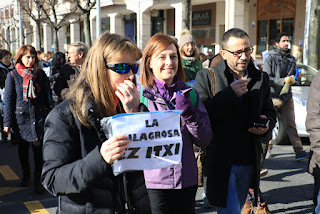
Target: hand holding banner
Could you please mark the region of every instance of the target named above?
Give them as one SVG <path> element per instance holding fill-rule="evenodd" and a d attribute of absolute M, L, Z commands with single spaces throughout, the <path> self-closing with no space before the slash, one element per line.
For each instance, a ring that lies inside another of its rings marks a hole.
<path fill-rule="evenodd" d="M 180 115 L 181 111 L 163 111 L 161 112 L 152 112 L 128 114 L 121 114 L 106 118 L 101 121 L 102 127 L 108 138 L 122 134 L 126 134 L 131 141 L 124 155 L 113 163 L 113 171 L 116 176 L 124 171 L 135 170 L 147 170 L 161 168 L 176 164 L 181 164 L 182 142 L 180 127 Z"/>

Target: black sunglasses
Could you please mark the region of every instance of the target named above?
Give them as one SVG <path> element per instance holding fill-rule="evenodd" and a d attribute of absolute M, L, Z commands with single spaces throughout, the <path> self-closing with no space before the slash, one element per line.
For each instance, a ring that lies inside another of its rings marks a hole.
<path fill-rule="evenodd" d="M 234 57 L 241 57 L 243 53 L 248 56 L 252 54 L 254 49 L 251 45 L 250 47 L 246 49 L 243 51 L 236 51 L 234 52 L 226 49 L 222 49 L 228 51 L 229 53 L 233 54 Z"/>
<path fill-rule="evenodd" d="M 135 74 L 137 73 L 139 68 L 139 64 L 132 64 L 132 65 L 124 63 L 121 63 L 117 64 L 106 64 L 106 67 L 112 70 L 117 73 L 122 74 L 126 74 L 130 72 L 131 69 L 132 71 L 132 73 Z"/>

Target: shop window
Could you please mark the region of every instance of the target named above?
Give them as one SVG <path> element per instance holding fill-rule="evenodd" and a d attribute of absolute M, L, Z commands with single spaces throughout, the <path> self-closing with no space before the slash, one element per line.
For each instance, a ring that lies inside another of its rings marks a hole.
<path fill-rule="evenodd" d="M 84 21 L 80 21 L 80 40 L 81 42 L 85 42 L 84 26 Z"/>
<path fill-rule="evenodd" d="M 263 51 L 267 50 L 268 34 L 268 20 L 260 20 L 262 21 L 258 21 L 258 27 L 257 44 L 257 53 L 261 54 Z"/>
<path fill-rule="evenodd" d="M 67 44 L 71 44 L 70 30 L 70 24 L 66 26 L 66 33 L 65 31 L 66 35 Z"/>
<path fill-rule="evenodd" d="M 103 33 L 106 32 L 110 32 L 110 18 L 108 17 L 106 18 L 102 18 L 101 21 L 101 30 Z"/>
<path fill-rule="evenodd" d="M 156 12 L 152 11 L 151 16 L 151 36 L 152 36 L 157 33 L 161 32 L 162 34 L 164 31 L 164 12 L 163 10 L 159 10 Z"/>
<path fill-rule="evenodd" d="M 273 49 L 275 42 L 276 37 L 279 32 L 284 32 L 288 34 L 291 44 L 293 40 L 294 30 L 294 20 L 296 9 L 296 0 L 257 0 L 257 43 L 256 54 L 261 55 L 263 51 Z"/>
<path fill-rule="evenodd" d="M 283 32 L 287 33 L 289 36 L 290 43 L 292 43 L 293 39 L 294 27 L 294 18 L 288 18 L 286 19 L 281 19 L 263 20 L 259 20 L 257 25 L 258 29 L 257 34 L 257 46 L 256 50 L 258 55 L 261 55 L 263 51 L 273 49 L 277 35 L 278 33 Z"/>
<path fill-rule="evenodd" d="M 136 14 L 129 14 L 131 15 L 126 15 L 125 18 L 125 37 L 129 38 L 129 39 L 135 43 L 136 43 L 137 38 L 136 37 L 137 33 L 135 32 L 137 31 L 136 28 Z"/>

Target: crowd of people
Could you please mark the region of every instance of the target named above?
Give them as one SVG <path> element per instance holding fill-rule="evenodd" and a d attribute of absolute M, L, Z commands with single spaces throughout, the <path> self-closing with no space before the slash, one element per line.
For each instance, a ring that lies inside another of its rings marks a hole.
<path fill-rule="evenodd" d="M 237 28 L 232 28 L 223 34 L 221 42 L 222 49 L 219 54 L 207 56 L 199 52 L 194 38 L 187 29 L 183 31 L 180 38 L 176 39 L 162 33 L 158 33 L 151 37 L 142 52 L 132 41 L 120 35 L 105 33 L 98 38 L 90 49 L 82 41 L 69 45 L 67 53 L 57 52 L 51 57 L 52 52 L 42 53 L 30 45 L 20 47 L 12 64 L 12 54 L 7 50 L 0 50 L 0 98 L 1 114 L 0 118 L 2 143 L 7 141 L 7 135 L 11 133 L 11 140 L 18 144 L 18 153 L 23 174 L 21 186 L 31 186 L 31 172 L 28 153 L 28 147 L 32 146 L 35 167 L 33 177 L 34 192 L 40 193 L 46 190 L 53 195 L 59 197 L 58 213 L 149 213 L 158 214 L 195 213 L 195 198 L 199 183 L 199 177 L 203 177 L 204 191 L 203 195 L 205 206 L 217 208 L 218 214 L 253 214 L 253 205 L 257 205 L 257 214 L 266 214 L 270 212 L 260 190 L 260 178 L 267 151 L 272 144 L 271 133 L 276 121 L 276 110 L 283 118 L 298 161 L 309 157 L 309 153 L 304 151 L 294 123 L 294 110 L 291 90 L 280 96 L 281 89 L 295 73 L 295 58 L 290 54 L 288 35 L 281 32 L 275 41 L 275 47 L 265 60 L 264 71 L 257 69 L 251 56 L 253 48 L 247 33 Z M 183 144 L 181 159 L 181 163 L 158 169 L 139 171 L 128 171 L 115 176 L 112 171 L 112 164 L 124 154 L 130 142 L 125 134 L 108 138 L 101 128 L 100 122 L 102 118 L 124 113 L 164 111 L 165 110 L 181 110 L 180 125 Z M 308 104 L 309 128 L 314 149 L 309 167 L 315 178 L 315 204 L 318 209 L 320 183 L 318 143 L 319 99 L 315 98 Z M 195 153 L 205 154 L 201 164 L 201 174 Z M 310 93 L 317 94 L 318 87 L 314 82 Z M 140 85 L 136 87 L 136 75 L 140 69 L 139 78 Z M 275 109 L 275 100 L 282 104 Z M 146 98 L 147 102 L 141 102 L 141 96 Z"/>

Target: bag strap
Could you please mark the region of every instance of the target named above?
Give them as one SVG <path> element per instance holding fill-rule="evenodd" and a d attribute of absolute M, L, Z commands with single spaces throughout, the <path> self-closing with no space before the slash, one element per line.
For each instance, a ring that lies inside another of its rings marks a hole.
<path fill-rule="evenodd" d="M 208 68 L 208 69 L 210 76 L 211 91 L 213 96 L 215 96 L 216 92 L 216 76 L 214 70 L 212 68 Z"/>
<path fill-rule="evenodd" d="M 143 87 L 141 84 L 140 97 L 140 103 L 144 104 L 147 108 L 148 106 L 148 98 L 144 97 L 143 94 Z"/>
<path fill-rule="evenodd" d="M 191 102 L 194 107 L 196 107 L 197 103 L 197 96 L 195 91 L 193 87 L 191 87 L 187 82 L 186 85 L 192 88 L 190 92 L 189 91 L 190 94 Z"/>

